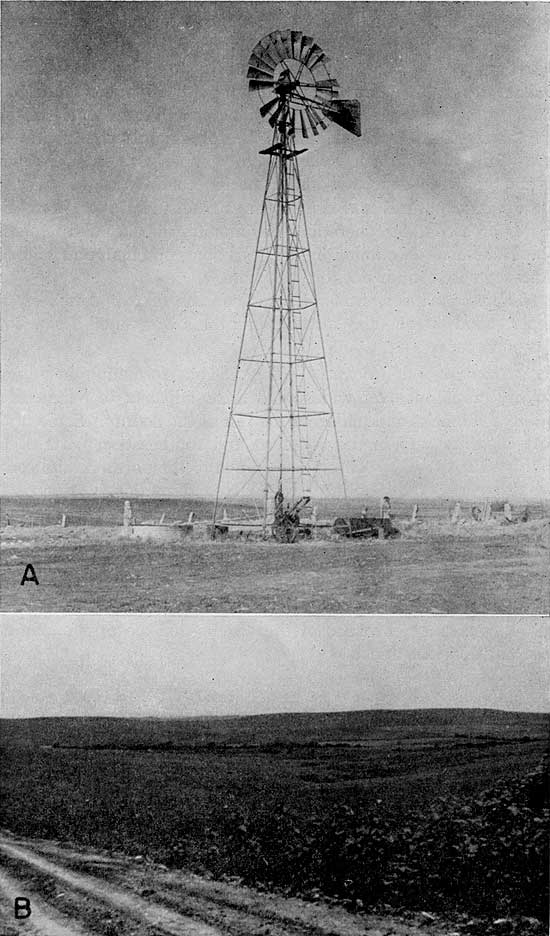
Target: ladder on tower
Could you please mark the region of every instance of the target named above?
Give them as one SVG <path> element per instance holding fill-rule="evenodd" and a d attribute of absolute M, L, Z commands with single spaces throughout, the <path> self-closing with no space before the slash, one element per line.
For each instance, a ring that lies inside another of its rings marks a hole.
<path fill-rule="evenodd" d="M 288 160 L 287 185 L 288 267 L 288 297 L 291 359 L 290 368 L 294 367 L 294 380 L 296 411 L 294 418 L 297 427 L 298 443 L 298 454 L 302 487 L 301 494 L 305 497 L 311 496 L 311 475 L 309 463 L 309 428 L 307 414 L 306 384 L 303 324 L 300 287 L 300 262 L 298 230 L 300 205 L 300 194 L 296 189 L 296 178 L 294 157 Z"/>

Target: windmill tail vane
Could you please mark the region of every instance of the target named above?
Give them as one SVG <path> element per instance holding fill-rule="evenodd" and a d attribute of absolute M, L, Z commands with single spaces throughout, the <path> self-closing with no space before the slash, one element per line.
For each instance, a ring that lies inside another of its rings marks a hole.
<path fill-rule="evenodd" d="M 346 494 L 344 476 L 314 278 L 298 160 L 298 156 L 307 150 L 295 148 L 297 137 L 317 137 L 331 122 L 360 137 L 361 133 L 359 101 L 338 99 L 338 83 L 327 71 L 328 58 L 315 41 L 297 30 L 273 31 L 256 45 L 249 59 L 248 88 L 260 95 L 260 113 L 273 129 L 271 145 L 259 151 L 269 159 L 256 249 L 217 487 L 213 521 L 214 536 L 221 510 L 240 510 L 235 526 L 260 526 L 265 537 L 274 532 L 276 516 L 293 515 L 289 504 L 315 505 L 315 498 Z M 288 499 L 286 514 L 282 507 L 282 497 Z"/>

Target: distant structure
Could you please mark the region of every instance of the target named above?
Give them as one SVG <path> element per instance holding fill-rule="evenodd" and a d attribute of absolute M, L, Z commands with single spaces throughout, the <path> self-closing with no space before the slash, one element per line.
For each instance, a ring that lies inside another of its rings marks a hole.
<path fill-rule="evenodd" d="M 266 534 L 273 517 L 275 495 L 280 491 L 289 503 L 335 491 L 334 474 L 338 475 L 343 496 L 346 492 L 310 251 L 298 161 L 305 148 L 297 149 L 297 134 L 306 139 L 326 128 L 329 120 L 360 137 L 360 104 L 358 100 L 338 100 L 338 82 L 328 74 L 326 55 L 313 39 L 296 30 L 274 31 L 258 42 L 250 57 L 248 70 L 249 90 L 259 92 L 262 103 L 260 111 L 273 129 L 271 145 L 259 152 L 269 159 L 253 268 L 217 488 L 212 530 L 230 495 L 233 501 L 242 497 L 244 514 L 249 503 L 256 505 L 254 518 Z"/>
<path fill-rule="evenodd" d="M 133 516 L 132 511 L 131 504 L 129 500 L 124 500 L 123 521 L 123 527 L 128 528 L 132 526 L 133 522 Z"/>

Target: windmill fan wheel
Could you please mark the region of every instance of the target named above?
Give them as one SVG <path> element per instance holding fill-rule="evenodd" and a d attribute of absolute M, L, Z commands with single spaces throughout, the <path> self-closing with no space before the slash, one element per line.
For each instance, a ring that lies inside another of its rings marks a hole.
<path fill-rule="evenodd" d="M 298 124 L 304 138 L 308 138 L 311 131 L 316 137 L 321 129 L 327 129 L 326 118 L 357 136 L 361 135 L 359 102 L 355 100 L 338 100 L 338 82 L 330 76 L 327 66 L 329 59 L 312 38 L 294 30 L 281 31 L 277 30 L 264 37 L 254 48 L 249 59 L 247 77 L 249 81 L 249 90 L 258 92 L 262 102 L 260 109 L 261 117 L 268 117 L 272 127 L 282 120 L 287 122 L 288 132 L 294 133 Z"/>

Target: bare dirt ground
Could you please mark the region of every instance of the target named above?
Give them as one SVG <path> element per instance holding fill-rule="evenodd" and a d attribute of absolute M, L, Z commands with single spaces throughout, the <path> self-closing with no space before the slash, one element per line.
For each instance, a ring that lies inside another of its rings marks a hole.
<path fill-rule="evenodd" d="M 59 612 L 84 611 L 154 612 L 397 613 L 549 613 L 550 607 L 548 520 L 502 528 L 499 524 L 475 525 L 426 524 L 404 530 L 400 540 L 345 541 L 325 538 L 308 543 L 284 544 L 254 540 L 213 541 L 193 536 L 176 545 L 127 542 L 116 528 L 6 527 L 3 532 L 1 608 L 5 611 Z M 20 585 L 27 562 L 32 563 L 40 584 Z"/>
<path fill-rule="evenodd" d="M 0 841 L 0 920 L 2 936 L 15 936 L 23 931 L 30 936 L 184 936 L 414 936 L 421 928 L 434 936 L 456 933 L 456 927 L 427 912 L 393 917 L 350 913 L 342 908 L 264 893 L 229 882 L 218 882 L 180 871 L 175 871 L 138 859 L 70 849 L 50 842 L 18 839 L 2 834 Z M 25 896 L 31 901 L 32 917 L 19 921 L 14 920 L 13 905 L 15 896 Z"/>

